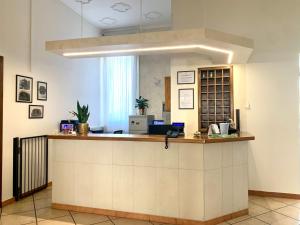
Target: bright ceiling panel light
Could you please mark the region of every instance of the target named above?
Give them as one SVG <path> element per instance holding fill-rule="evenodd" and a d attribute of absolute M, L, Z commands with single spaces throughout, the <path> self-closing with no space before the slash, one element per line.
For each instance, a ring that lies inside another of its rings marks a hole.
<path fill-rule="evenodd" d="M 77 52 L 69 52 L 63 53 L 63 56 L 68 57 L 84 57 L 84 56 L 88 57 L 104 55 L 109 56 L 109 55 L 137 53 L 146 52 L 150 52 L 171 51 L 181 50 L 196 49 L 202 49 L 215 52 L 226 54 L 228 55 L 227 63 L 230 64 L 232 63 L 234 53 L 232 51 L 218 48 L 205 45 L 177 45 L 175 46 L 166 46 L 158 47 L 138 48 L 127 49 L 113 50 L 93 51 Z"/>

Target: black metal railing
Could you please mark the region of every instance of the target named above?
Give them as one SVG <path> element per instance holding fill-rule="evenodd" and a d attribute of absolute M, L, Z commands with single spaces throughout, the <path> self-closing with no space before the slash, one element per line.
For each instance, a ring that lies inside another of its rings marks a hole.
<path fill-rule="evenodd" d="M 47 136 L 37 136 L 33 137 L 19 138 L 14 138 L 13 161 L 13 194 L 16 200 L 18 200 L 34 193 L 47 187 L 48 183 L 48 140 Z"/>

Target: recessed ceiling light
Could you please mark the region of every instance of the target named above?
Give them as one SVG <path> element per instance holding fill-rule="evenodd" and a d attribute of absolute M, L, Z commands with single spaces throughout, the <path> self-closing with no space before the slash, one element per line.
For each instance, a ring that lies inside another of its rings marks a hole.
<path fill-rule="evenodd" d="M 117 20 L 113 18 L 109 17 L 105 17 L 100 20 L 98 21 L 105 25 L 112 25 L 116 24 Z"/>
<path fill-rule="evenodd" d="M 150 11 L 152 12 L 145 13 L 144 16 L 147 20 L 156 20 L 161 17 L 162 17 L 162 14 L 160 12 L 154 11 Z"/>
<path fill-rule="evenodd" d="M 130 8 L 131 10 L 131 6 L 129 4 L 122 2 L 118 2 L 120 3 L 116 3 L 111 6 L 112 9 L 119 12 L 127 12 Z"/>
<path fill-rule="evenodd" d="M 88 4 L 93 0 L 76 0 L 74 1 L 82 4 Z"/>

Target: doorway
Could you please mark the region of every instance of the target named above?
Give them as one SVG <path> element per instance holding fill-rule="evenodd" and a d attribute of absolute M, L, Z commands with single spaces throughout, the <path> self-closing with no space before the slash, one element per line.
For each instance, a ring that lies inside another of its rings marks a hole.
<path fill-rule="evenodd" d="M 3 73 L 4 75 L 3 69 L 4 59 L 1 55 L 0 57 L 0 206 L 2 209 L 2 167 L 3 157 L 2 159 L 3 153 L 2 155 L 3 151 Z"/>

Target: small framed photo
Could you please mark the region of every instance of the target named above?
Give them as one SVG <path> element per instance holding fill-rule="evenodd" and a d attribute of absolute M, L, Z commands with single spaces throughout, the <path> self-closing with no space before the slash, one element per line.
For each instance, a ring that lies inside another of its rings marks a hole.
<path fill-rule="evenodd" d="M 47 101 L 47 83 L 45 82 L 38 81 L 37 84 L 37 100 Z"/>
<path fill-rule="evenodd" d="M 32 103 L 33 87 L 33 78 L 25 76 L 20 75 L 16 75 L 16 102 L 27 103 Z"/>
<path fill-rule="evenodd" d="M 195 84 L 195 71 L 178 71 L 177 74 L 177 84 Z"/>
<path fill-rule="evenodd" d="M 194 89 L 192 88 L 188 89 L 180 89 L 178 90 L 179 100 L 179 109 L 194 109 Z"/>
<path fill-rule="evenodd" d="M 44 106 L 42 105 L 29 105 L 29 119 L 42 119 L 44 116 Z"/>

